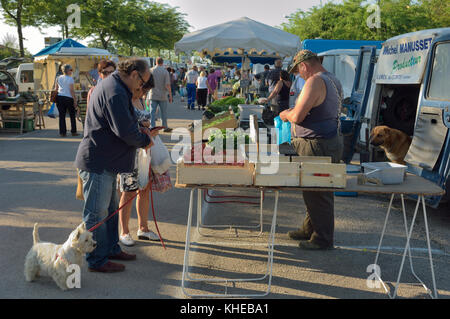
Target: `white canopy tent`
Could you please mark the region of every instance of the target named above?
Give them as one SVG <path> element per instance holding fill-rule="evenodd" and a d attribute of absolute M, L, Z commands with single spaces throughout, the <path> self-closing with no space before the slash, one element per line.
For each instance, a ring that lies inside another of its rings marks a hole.
<path fill-rule="evenodd" d="M 244 56 L 252 55 L 287 56 L 293 56 L 300 49 L 301 45 L 300 39 L 297 36 L 284 31 L 253 20 L 245 17 L 239 19 L 213 26 L 187 34 L 179 41 L 175 45 L 175 51 L 177 54 L 182 52 L 189 54 L 193 51 L 199 52 L 204 56 L 209 56 L 213 57 L 218 55 L 238 54 Z"/>

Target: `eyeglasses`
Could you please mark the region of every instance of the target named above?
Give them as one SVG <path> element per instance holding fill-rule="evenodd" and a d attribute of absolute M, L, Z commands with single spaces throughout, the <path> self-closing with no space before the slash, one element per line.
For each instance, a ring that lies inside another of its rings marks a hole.
<path fill-rule="evenodd" d="M 136 70 L 139 77 L 142 83 L 141 82 L 141 87 L 146 83 L 139 72 Z"/>
<path fill-rule="evenodd" d="M 102 71 L 101 73 L 105 76 L 107 76 L 113 73 L 115 71 Z"/>

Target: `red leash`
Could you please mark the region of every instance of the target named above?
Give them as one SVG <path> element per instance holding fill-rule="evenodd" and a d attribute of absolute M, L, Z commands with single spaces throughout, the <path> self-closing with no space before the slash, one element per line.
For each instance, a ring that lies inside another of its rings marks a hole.
<path fill-rule="evenodd" d="M 89 229 L 88 231 L 92 232 L 114 216 L 122 209 L 127 205 L 129 204 L 139 195 L 140 191 L 138 190 L 135 195 L 120 207 L 113 213 L 100 222 Z M 166 249 L 164 242 L 160 233 L 155 214 L 154 207 L 153 196 L 152 183 L 153 179 L 151 176 L 152 171 L 151 170 L 151 166 L 150 164 L 149 174 L 149 178 L 150 176 L 151 180 L 149 180 L 150 187 L 151 199 L 152 212 L 155 225 L 156 228 L 161 242 L 164 249 Z"/>

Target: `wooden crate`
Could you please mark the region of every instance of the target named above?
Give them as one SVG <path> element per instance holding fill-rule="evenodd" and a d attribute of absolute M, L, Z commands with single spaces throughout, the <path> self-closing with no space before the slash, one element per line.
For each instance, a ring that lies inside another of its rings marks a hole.
<path fill-rule="evenodd" d="M 346 188 L 346 164 L 317 163 L 302 162 L 300 172 L 300 186 L 305 187 L 315 187 L 338 188 Z"/>
<path fill-rule="evenodd" d="M 177 162 L 177 184 L 209 185 L 225 185 L 248 186 L 253 184 L 254 165 L 245 161 L 244 166 L 222 165 L 217 165 L 213 164 L 209 165 L 187 165 L 182 161 Z"/>
<path fill-rule="evenodd" d="M 287 186 L 298 187 L 300 184 L 300 163 L 280 162 L 272 163 L 272 165 L 275 164 L 279 167 L 276 172 L 272 174 L 262 174 L 262 169 L 270 167 L 270 163 L 256 163 L 255 167 L 255 171 L 254 186 Z"/>
<path fill-rule="evenodd" d="M 220 130 L 229 128 L 234 129 L 238 127 L 238 123 L 233 113 L 229 113 L 225 113 L 225 114 L 215 117 L 210 120 L 204 121 L 202 121 L 201 136 L 196 136 L 195 134 L 195 130 L 196 128 L 194 126 L 194 131 L 190 131 L 191 139 L 191 143 L 193 144 L 199 142 L 200 142 L 204 139 L 208 139 L 208 136 L 204 136 L 205 131 L 210 129 L 215 128 Z M 204 127 L 213 122 L 221 118 L 230 116 L 230 114 L 233 116 L 228 120 L 220 123 L 219 123 L 212 127 L 207 128 L 205 129 Z"/>

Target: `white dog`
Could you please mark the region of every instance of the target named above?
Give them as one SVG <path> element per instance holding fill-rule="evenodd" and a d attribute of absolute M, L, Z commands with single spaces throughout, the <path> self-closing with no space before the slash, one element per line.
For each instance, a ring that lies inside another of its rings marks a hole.
<path fill-rule="evenodd" d="M 69 265 L 77 264 L 81 266 L 84 254 L 91 252 L 95 249 L 96 243 L 93 239 L 93 233 L 87 230 L 84 221 L 71 233 L 68 239 L 63 245 L 59 245 L 52 243 L 44 242 L 40 242 L 38 234 L 38 225 L 34 224 L 33 237 L 33 245 L 26 257 L 24 273 L 27 281 L 33 281 L 39 274 L 51 276 L 61 290 L 68 290 L 67 279 L 71 274 L 67 269 Z"/>

